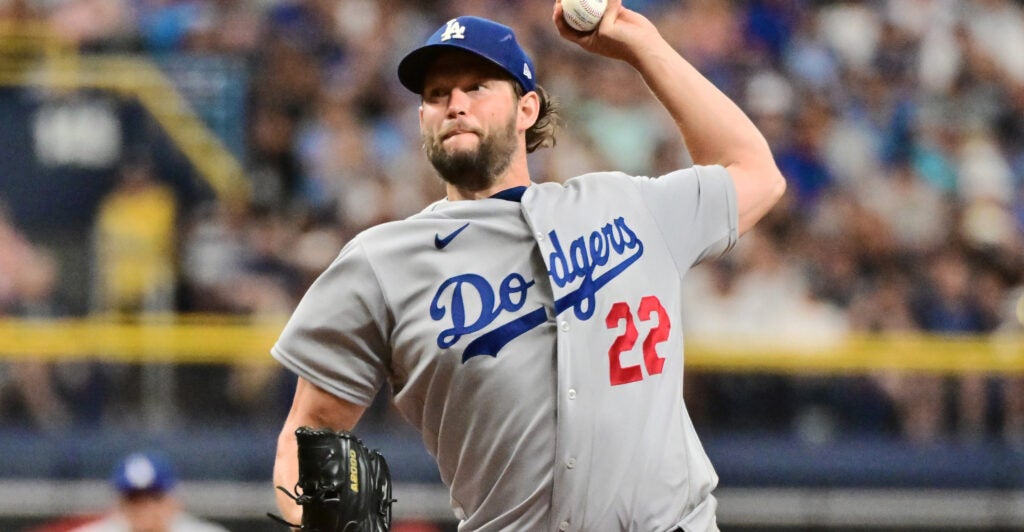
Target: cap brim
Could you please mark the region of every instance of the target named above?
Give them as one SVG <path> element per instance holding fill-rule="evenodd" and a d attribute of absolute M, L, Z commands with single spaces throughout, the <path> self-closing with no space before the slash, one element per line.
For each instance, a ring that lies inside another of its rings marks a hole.
<path fill-rule="evenodd" d="M 435 56 L 441 51 L 440 48 L 459 48 L 451 45 L 427 45 L 411 52 L 402 59 L 398 67 L 398 77 L 403 86 L 417 94 L 421 94 L 427 68 Z"/>
<path fill-rule="evenodd" d="M 144 496 L 157 496 L 169 493 L 171 491 L 170 487 L 154 486 L 155 487 L 123 489 L 118 490 L 121 496 L 131 498 L 129 497 Z"/>
<path fill-rule="evenodd" d="M 417 94 L 421 94 L 427 70 L 431 63 L 437 55 L 446 50 L 459 50 L 467 52 L 484 59 L 499 67 L 503 72 L 507 72 L 506 68 L 499 62 L 471 48 L 452 43 L 437 43 L 423 46 L 411 52 L 402 59 L 398 67 L 398 77 L 403 86 Z M 509 74 L 510 79 L 516 81 L 513 75 Z"/>

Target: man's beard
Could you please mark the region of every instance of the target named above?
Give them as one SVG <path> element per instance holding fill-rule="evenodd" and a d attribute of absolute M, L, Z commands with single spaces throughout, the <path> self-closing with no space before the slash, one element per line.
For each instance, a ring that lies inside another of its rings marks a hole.
<path fill-rule="evenodd" d="M 475 150 L 457 150 L 450 152 L 445 149 L 439 136 L 431 137 L 424 135 L 423 140 L 424 151 L 437 172 L 444 181 L 458 188 L 470 191 L 478 191 L 485 190 L 493 186 L 499 176 L 508 169 L 518 144 L 514 114 L 504 128 L 487 135 L 479 134 L 479 144 Z"/>

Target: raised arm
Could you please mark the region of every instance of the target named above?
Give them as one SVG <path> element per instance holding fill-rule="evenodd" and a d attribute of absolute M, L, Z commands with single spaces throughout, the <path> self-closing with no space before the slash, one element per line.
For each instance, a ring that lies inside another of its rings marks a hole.
<path fill-rule="evenodd" d="M 293 489 L 298 479 L 298 463 L 295 430 L 302 426 L 317 428 L 326 427 L 336 431 L 353 429 L 366 408 L 337 397 L 319 388 L 300 376 L 290 411 L 278 439 L 273 476 L 274 485 L 284 487 L 289 490 Z M 279 490 L 276 490 L 276 502 L 283 518 L 290 523 L 301 523 L 301 507 Z"/>
<path fill-rule="evenodd" d="M 561 2 L 556 0 L 553 18 L 561 36 L 593 53 L 625 61 L 639 72 L 648 86 L 673 118 L 695 163 L 703 165 L 722 165 L 728 169 L 736 188 L 740 235 L 749 229 L 768 212 L 784 193 L 786 185 L 763 135 L 737 105 L 718 89 L 670 46 L 651 22 L 641 14 L 623 7 L 621 0 L 609 0 L 606 12 L 598 28 L 590 33 L 582 34 L 567 26 L 562 17 Z"/>

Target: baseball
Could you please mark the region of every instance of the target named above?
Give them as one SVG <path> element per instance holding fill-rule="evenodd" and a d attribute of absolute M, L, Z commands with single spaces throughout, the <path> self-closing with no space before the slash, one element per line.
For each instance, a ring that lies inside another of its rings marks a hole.
<path fill-rule="evenodd" d="M 585 32 L 589 32 L 595 29 L 599 23 L 606 9 L 607 5 L 606 0 L 562 0 L 563 17 L 568 25 L 578 31 Z"/>

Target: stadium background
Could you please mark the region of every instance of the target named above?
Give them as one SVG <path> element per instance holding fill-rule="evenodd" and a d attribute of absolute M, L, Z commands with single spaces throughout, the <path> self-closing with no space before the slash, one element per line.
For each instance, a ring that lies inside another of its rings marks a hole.
<path fill-rule="evenodd" d="M 133 449 L 158 449 L 177 463 L 188 509 L 239 530 L 273 530 L 262 514 L 273 507 L 269 482 L 276 432 L 286 412 L 293 382 L 266 354 L 297 298 L 349 237 L 371 224 L 412 214 L 444 192 L 418 150 L 414 97 L 396 84 L 396 60 L 452 15 L 482 14 L 510 23 L 538 62 L 539 80 L 563 104 L 567 122 L 556 148 L 533 156 L 533 178 L 545 182 L 607 167 L 652 176 L 689 163 L 671 123 L 628 67 L 582 55 L 552 31 L 548 1 L 250 0 L 5 0 L 0 7 L 0 440 L 0 530 L 23 530 L 70 515 L 102 511 L 112 500 L 104 480 L 118 457 Z M 1024 530 L 1024 75 L 1024 5 L 1019 1 L 626 0 L 654 20 L 673 45 L 742 105 L 764 131 L 791 186 L 783 204 L 725 260 L 697 268 L 687 280 L 687 395 L 694 421 L 720 476 L 723 530 Z M 394 463 L 400 521 L 427 530 L 452 528 L 447 497 L 420 442 L 381 397 L 358 429 Z"/>

